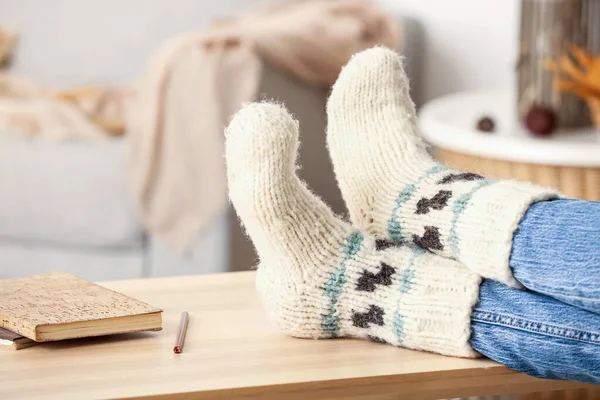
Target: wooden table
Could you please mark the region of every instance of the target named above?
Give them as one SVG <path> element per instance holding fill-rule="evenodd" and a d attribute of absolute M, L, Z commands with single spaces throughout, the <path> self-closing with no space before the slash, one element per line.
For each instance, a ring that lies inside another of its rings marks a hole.
<path fill-rule="evenodd" d="M 171 399 L 248 399 L 258 398 L 296 400 L 341 399 L 432 399 L 586 387 L 577 383 L 538 380 L 512 371 L 489 360 L 472 360 L 452 358 L 395 348 L 391 346 L 346 339 L 314 341 L 287 337 L 267 321 L 254 290 L 254 272 L 215 275 L 107 282 L 106 286 L 148 302 L 164 309 L 163 332 L 134 334 L 42 344 L 19 351 L 0 352 L 0 400 L 132 398 Z M 176 356 L 172 350 L 180 313 L 185 310 L 190 311 L 190 322 L 184 352 Z"/>

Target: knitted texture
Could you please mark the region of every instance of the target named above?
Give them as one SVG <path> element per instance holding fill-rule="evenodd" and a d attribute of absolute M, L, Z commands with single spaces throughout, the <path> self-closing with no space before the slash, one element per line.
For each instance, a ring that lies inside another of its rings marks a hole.
<path fill-rule="evenodd" d="M 354 225 L 374 235 L 396 241 L 408 242 L 442 256 L 458 260 L 483 277 L 495 279 L 511 286 L 520 286 L 513 276 L 509 264 L 513 233 L 530 205 L 535 202 L 559 197 L 555 191 L 530 184 L 513 181 L 494 181 L 476 174 L 452 170 L 432 159 L 418 133 L 415 109 L 409 94 L 409 84 L 399 56 L 393 51 L 383 48 L 372 48 L 354 56 L 341 72 L 328 101 L 328 127 L 327 140 L 337 179 Z"/>
<path fill-rule="evenodd" d="M 335 216 L 325 204 L 311 193 L 295 173 L 295 162 L 298 145 L 298 124 L 283 108 L 274 104 L 261 103 L 247 105 L 235 115 L 226 132 L 227 175 L 231 200 L 260 257 L 260 265 L 257 272 L 257 287 L 268 313 L 284 332 L 296 337 L 311 338 L 356 337 L 453 356 L 474 357 L 478 355 L 469 345 L 471 311 L 477 300 L 481 278 L 455 261 L 439 257 L 425 251 L 390 241 L 375 238 L 357 230 Z"/>

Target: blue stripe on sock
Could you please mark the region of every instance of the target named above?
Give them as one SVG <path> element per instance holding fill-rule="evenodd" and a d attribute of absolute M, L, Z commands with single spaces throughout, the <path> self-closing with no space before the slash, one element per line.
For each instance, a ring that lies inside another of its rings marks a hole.
<path fill-rule="evenodd" d="M 458 221 L 468 205 L 474 194 L 481 189 L 490 185 L 496 181 L 486 179 L 482 181 L 470 191 L 461 195 L 455 202 L 452 209 L 453 215 L 449 237 L 449 241 L 453 257 L 457 259 L 460 257 L 459 240 L 456 230 L 456 226 Z"/>
<path fill-rule="evenodd" d="M 340 328 L 339 317 L 336 308 L 338 300 L 344 288 L 346 281 L 346 264 L 353 256 L 357 254 L 361 247 L 364 238 L 361 232 L 353 231 L 346 239 L 344 247 L 342 252 L 343 254 L 337 269 L 333 273 L 325 284 L 324 291 L 330 302 L 328 314 L 324 315 L 321 325 L 324 331 L 334 337 L 338 336 Z"/>
<path fill-rule="evenodd" d="M 400 294 L 396 305 L 396 310 L 394 316 L 393 325 L 392 329 L 399 343 L 402 344 L 405 336 L 404 325 L 404 317 L 401 312 L 401 306 L 400 302 L 403 295 L 409 292 L 413 282 L 415 274 L 414 263 L 417 257 L 425 253 L 425 249 L 416 248 L 412 248 L 412 254 L 405 269 L 401 272 L 400 276 L 399 293 Z"/>
<path fill-rule="evenodd" d="M 392 212 L 391 218 L 388 221 L 388 235 L 391 240 L 398 241 L 404 240 L 402 233 L 402 229 L 401 224 L 398 218 L 398 212 L 403 205 L 404 204 L 411 199 L 418 190 L 422 181 L 431 176 L 440 172 L 447 170 L 447 167 L 437 164 L 429 169 L 413 183 L 406 186 L 399 194 L 396 199 L 396 204 Z"/>

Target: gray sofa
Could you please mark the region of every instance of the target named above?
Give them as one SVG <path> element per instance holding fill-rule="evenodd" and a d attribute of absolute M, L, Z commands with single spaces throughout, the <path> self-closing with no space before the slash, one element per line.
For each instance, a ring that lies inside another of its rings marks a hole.
<path fill-rule="evenodd" d="M 66 270 L 92 280 L 119 279 L 153 276 L 223 271 L 227 269 L 227 215 L 218 216 L 199 236 L 196 245 L 189 252 L 182 254 L 171 251 L 146 234 L 133 208 L 124 168 L 122 140 L 109 140 L 92 144 L 81 142 L 48 142 L 24 139 L 9 133 L 1 133 L 0 138 L 0 277 L 11 277 L 57 270 Z"/>
<path fill-rule="evenodd" d="M 175 252 L 158 241 L 145 231 L 134 209 L 124 168 L 124 142 L 119 139 L 93 143 L 83 142 L 52 142 L 25 139 L 10 132 L 0 132 L 0 278 L 14 277 L 63 269 L 92 280 L 104 280 L 229 271 L 229 236 L 231 215 L 228 211 L 217 217 L 199 233 L 194 245 L 184 253 Z M 176 12 L 170 3 L 159 0 L 125 3 L 115 0 L 109 0 L 99 3 L 74 0 L 59 0 L 52 2 L 0 2 L 0 23 L 17 29 L 21 35 L 12 70 L 58 87 L 91 83 L 116 84 L 129 82 L 142 72 L 150 55 L 168 38 L 181 33 L 200 29 L 225 10 L 217 4 L 210 5 L 190 0 L 182 0 L 179 5 L 184 12 Z M 264 77 L 265 86 L 272 82 L 270 69 Z M 274 79 L 278 81 L 289 79 L 279 75 Z"/>

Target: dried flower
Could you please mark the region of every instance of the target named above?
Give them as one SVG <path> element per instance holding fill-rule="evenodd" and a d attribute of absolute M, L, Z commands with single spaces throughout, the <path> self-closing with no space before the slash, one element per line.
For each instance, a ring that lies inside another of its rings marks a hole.
<path fill-rule="evenodd" d="M 600 56 L 596 56 L 585 50 L 574 45 L 570 45 L 568 53 L 559 57 L 558 61 L 551 60 L 547 60 L 545 64 L 547 68 L 557 73 L 556 85 L 560 91 L 572 93 L 586 100 L 593 115 L 596 126 L 600 129 Z"/>

